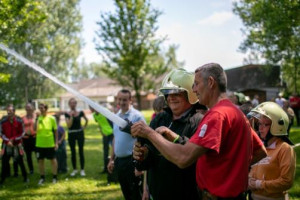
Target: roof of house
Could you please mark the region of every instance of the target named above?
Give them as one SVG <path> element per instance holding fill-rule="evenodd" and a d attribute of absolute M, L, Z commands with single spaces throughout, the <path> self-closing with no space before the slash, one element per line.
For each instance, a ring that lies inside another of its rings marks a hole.
<path fill-rule="evenodd" d="M 239 91 L 247 89 L 261 88 L 265 88 L 280 87 L 281 80 L 280 77 L 280 68 L 281 67 L 277 66 L 257 65 L 249 64 L 251 65 L 247 65 L 231 69 L 225 70 L 225 71 L 227 75 L 227 86 L 228 90 L 235 91 Z"/>
<path fill-rule="evenodd" d="M 82 80 L 80 82 L 76 83 L 69 84 L 70 87 L 76 90 L 82 94 L 88 97 L 103 96 L 115 96 L 120 89 L 122 89 L 122 86 L 117 85 L 113 80 L 106 78 L 94 78 L 96 79 Z M 64 98 L 75 96 L 74 95 L 68 92 L 60 96 Z"/>

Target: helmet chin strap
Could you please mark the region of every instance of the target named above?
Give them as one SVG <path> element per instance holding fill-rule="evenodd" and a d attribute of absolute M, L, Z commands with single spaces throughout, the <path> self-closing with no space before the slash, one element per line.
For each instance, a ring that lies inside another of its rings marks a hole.
<path fill-rule="evenodd" d="M 270 129 L 267 134 L 265 139 L 263 139 L 264 145 L 266 147 L 268 147 L 268 142 L 273 136 L 270 131 Z"/>

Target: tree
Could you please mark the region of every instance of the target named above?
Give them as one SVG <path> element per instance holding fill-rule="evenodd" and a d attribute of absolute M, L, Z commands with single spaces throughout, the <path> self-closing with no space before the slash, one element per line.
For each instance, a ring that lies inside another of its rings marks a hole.
<path fill-rule="evenodd" d="M 102 69 L 104 64 L 102 63 L 95 63 L 95 62 L 88 64 L 87 64 L 83 59 L 81 63 L 80 63 L 78 68 L 74 70 L 72 70 L 72 82 L 76 82 L 85 79 L 92 79 L 102 77 L 107 77 L 107 75 L 102 72 L 101 69 Z"/>
<path fill-rule="evenodd" d="M 50 1 L 44 0 L 39 0 L 41 9 L 46 17 L 44 20 L 39 23 L 32 23 L 22 29 L 22 31 L 26 36 L 26 41 L 21 43 L 16 42 L 17 38 L 7 42 L 10 47 L 31 61 L 42 67 L 47 71 L 61 80 L 67 80 L 68 77 L 73 68 L 77 69 L 77 57 L 78 57 L 81 44 L 79 35 L 81 31 L 81 17 L 78 6 L 79 0 L 54 0 Z M 6 73 L 11 75 L 10 81 L 6 84 L 0 84 L 0 95 L 6 98 L 0 99 L 0 103 L 11 101 L 17 104 L 35 98 L 46 98 L 51 97 L 58 92 L 60 88 L 54 83 L 37 72 L 29 68 L 12 57 L 9 57 L 8 64 L 1 64 L 0 69 Z"/>
<path fill-rule="evenodd" d="M 2 0 L 0 3 L 0 42 L 5 44 L 9 41 L 17 41 L 20 43 L 26 40 L 26 34 L 21 30 L 25 30 L 29 24 L 38 23 L 46 18 L 43 12 L 41 12 L 40 6 L 40 2 L 35 1 L 31 0 L 16 1 L 6 0 Z M 0 71 L 0 82 L 7 83 L 11 77 L 10 74 L 1 73 Z M 8 63 L 4 55 L 4 52 L 0 51 L 0 63 Z"/>
<path fill-rule="evenodd" d="M 275 65 L 277 64 L 281 65 L 284 79 L 289 85 L 288 89 L 292 90 L 295 92 L 299 92 L 298 87 L 299 84 L 298 79 L 300 72 L 299 68 L 300 62 L 300 17 L 299 13 L 300 9 L 299 0 L 242 0 L 234 3 L 234 11 L 242 20 L 245 26 L 243 31 L 246 36 L 246 38 L 241 45 L 240 48 L 244 53 L 250 50 L 253 56 L 253 52 L 259 54 L 266 60 L 267 64 Z"/>
<path fill-rule="evenodd" d="M 164 40 L 164 38 L 155 38 L 155 33 L 158 28 L 156 24 L 158 18 L 161 14 L 160 10 L 152 9 L 150 4 L 150 0 L 114 0 L 116 8 L 115 13 L 108 12 L 100 15 L 101 21 L 97 22 L 99 29 L 96 33 L 98 38 L 95 42 L 97 51 L 103 58 L 105 65 L 102 69 L 108 76 L 113 79 L 119 84 L 135 91 L 135 95 L 139 108 L 141 104 L 141 92 L 147 90 L 151 85 L 155 85 L 157 79 L 171 67 L 167 62 L 164 56 L 161 56 L 160 46 Z"/>

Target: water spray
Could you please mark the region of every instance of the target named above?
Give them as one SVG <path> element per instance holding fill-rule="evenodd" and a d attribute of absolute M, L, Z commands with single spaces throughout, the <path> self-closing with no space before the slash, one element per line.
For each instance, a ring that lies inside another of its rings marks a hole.
<path fill-rule="evenodd" d="M 123 130 L 126 132 L 130 132 L 130 123 L 127 121 L 121 118 L 104 107 L 96 103 L 90 99 L 62 82 L 39 66 L 25 58 L 13 50 L 10 49 L 4 45 L 0 43 L 0 48 L 8 53 L 8 54 L 12 55 L 22 62 L 36 71 L 40 73 L 51 80 L 65 89 L 80 99 L 85 102 L 98 112 L 105 116 L 106 117 L 117 125 Z"/>

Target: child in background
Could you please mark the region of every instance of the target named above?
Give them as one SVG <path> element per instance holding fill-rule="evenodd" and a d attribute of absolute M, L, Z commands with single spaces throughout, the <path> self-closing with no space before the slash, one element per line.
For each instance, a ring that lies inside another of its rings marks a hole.
<path fill-rule="evenodd" d="M 67 159 L 66 148 L 65 135 L 65 131 L 63 127 L 61 126 L 60 125 L 60 116 L 59 114 L 57 115 L 53 115 L 55 116 L 58 128 L 57 127 L 58 137 L 58 148 L 56 152 L 56 154 L 58 165 L 58 173 L 67 173 Z"/>
<path fill-rule="evenodd" d="M 152 116 L 151 115 L 151 120 L 153 120 L 158 113 L 162 112 L 165 106 L 166 106 L 164 96 L 159 96 L 154 100 L 153 104 L 153 108 L 154 112 Z"/>

